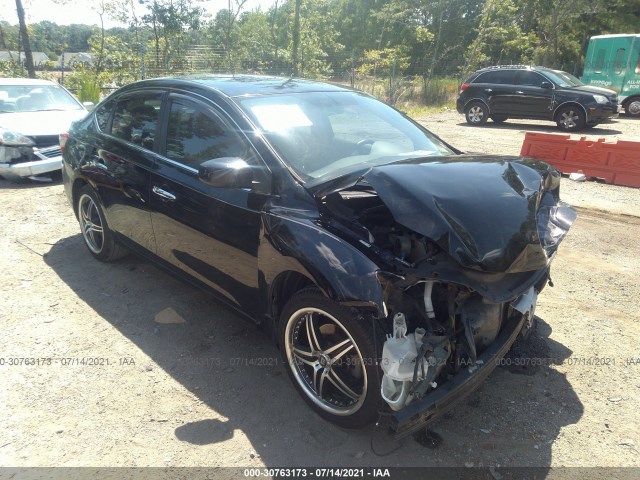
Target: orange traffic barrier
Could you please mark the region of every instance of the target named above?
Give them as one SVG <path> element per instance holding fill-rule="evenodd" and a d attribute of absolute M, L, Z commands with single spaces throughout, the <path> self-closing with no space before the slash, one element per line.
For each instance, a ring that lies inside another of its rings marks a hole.
<path fill-rule="evenodd" d="M 596 141 L 590 140 L 583 136 L 578 140 L 572 139 L 571 135 L 553 134 L 526 132 L 521 151 L 521 156 L 539 159 L 551 164 L 563 173 L 569 173 L 581 171 L 588 177 L 602 178 L 607 183 L 636 187 L 640 187 L 640 142 L 626 141 L 606 142 L 604 138 L 600 138 Z"/>

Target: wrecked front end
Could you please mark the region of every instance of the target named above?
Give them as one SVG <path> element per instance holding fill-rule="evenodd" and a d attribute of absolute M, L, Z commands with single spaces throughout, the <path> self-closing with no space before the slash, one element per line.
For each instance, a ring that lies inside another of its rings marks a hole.
<path fill-rule="evenodd" d="M 532 326 L 537 297 L 548 281 L 551 261 L 576 216 L 573 210 L 559 201 L 560 174 L 546 163 L 518 158 L 462 156 L 410 160 L 372 168 L 351 181 L 336 182 L 319 195 L 327 225 L 362 250 L 381 267 L 377 274 L 384 291 L 385 320 L 381 360 L 382 378 L 380 395 L 392 413 L 392 428 L 398 437 L 412 433 L 454 406 L 459 401 L 478 387 L 497 365 L 520 334 L 526 336 Z"/>

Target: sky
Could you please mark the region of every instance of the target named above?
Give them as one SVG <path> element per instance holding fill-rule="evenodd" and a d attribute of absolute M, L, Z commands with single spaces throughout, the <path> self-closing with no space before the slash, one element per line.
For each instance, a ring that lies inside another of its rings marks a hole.
<path fill-rule="evenodd" d="M 22 0 L 27 18 L 27 23 L 36 23 L 40 21 L 47 20 L 63 25 L 76 23 L 83 24 L 99 24 L 99 16 L 90 8 L 91 0 L 68 0 L 67 5 L 62 5 L 55 3 L 51 0 Z M 18 20 L 16 11 L 15 0 L 0 0 L 0 20 L 5 20 L 12 24 L 17 24 Z M 206 0 L 200 3 L 205 8 L 212 13 L 228 6 L 228 0 Z M 248 0 L 245 9 L 251 10 L 260 6 L 264 11 L 273 4 L 275 0 Z M 116 22 L 106 19 L 105 27 L 119 26 Z"/>

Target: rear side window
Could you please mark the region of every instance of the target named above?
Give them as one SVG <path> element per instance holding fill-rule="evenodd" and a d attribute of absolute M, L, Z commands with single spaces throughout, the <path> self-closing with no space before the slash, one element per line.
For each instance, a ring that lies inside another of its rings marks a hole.
<path fill-rule="evenodd" d="M 599 49 L 596 58 L 594 68 L 595 73 L 602 73 L 604 66 L 606 50 L 604 49 Z"/>
<path fill-rule="evenodd" d="M 239 157 L 247 160 L 248 146 L 228 125 L 212 113 L 191 104 L 175 101 L 171 103 L 167 136 L 166 157 L 195 169 L 204 161 L 224 157 Z"/>
<path fill-rule="evenodd" d="M 626 50 L 623 48 L 619 48 L 616 52 L 616 54 L 614 64 L 615 74 L 622 74 L 625 66 L 625 56 Z"/>
<path fill-rule="evenodd" d="M 149 150 L 153 150 L 156 134 L 160 109 L 162 93 L 158 92 L 143 92 L 131 97 L 118 101 L 114 114 L 111 130 L 111 134 L 126 141 L 140 146 Z"/>
<path fill-rule="evenodd" d="M 515 84 L 515 71 L 511 70 L 507 70 L 505 71 L 492 71 L 483 73 L 479 75 L 473 83 L 508 84 Z"/>
<path fill-rule="evenodd" d="M 115 101 L 110 101 L 100 106 L 96 111 L 95 116 L 99 129 L 104 132 L 109 133 L 109 124 L 113 110 L 115 105 Z"/>

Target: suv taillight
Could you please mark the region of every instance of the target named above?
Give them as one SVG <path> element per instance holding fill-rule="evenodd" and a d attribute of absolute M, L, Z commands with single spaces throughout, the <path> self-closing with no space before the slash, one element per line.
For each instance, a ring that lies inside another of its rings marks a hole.
<path fill-rule="evenodd" d="M 59 134 L 59 142 L 61 150 L 62 151 L 64 151 L 67 140 L 68 140 L 69 134 L 65 132 L 66 133 L 63 133 Z"/>
<path fill-rule="evenodd" d="M 460 87 L 460 92 L 462 92 L 467 89 L 470 85 L 467 83 L 463 83 Z"/>

